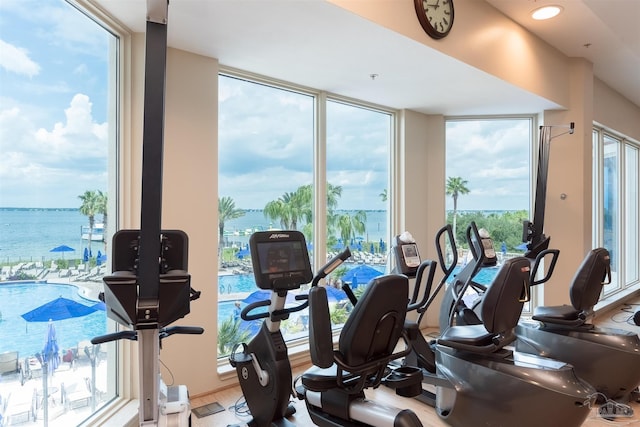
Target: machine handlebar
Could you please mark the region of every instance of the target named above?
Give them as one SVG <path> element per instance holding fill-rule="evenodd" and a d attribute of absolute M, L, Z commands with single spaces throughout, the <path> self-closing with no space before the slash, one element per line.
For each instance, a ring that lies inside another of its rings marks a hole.
<path fill-rule="evenodd" d="M 271 317 L 272 320 L 287 319 L 289 314 L 303 310 L 308 307 L 308 295 L 304 294 L 294 296 L 297 301 L 305 300 L 300 304 L 293 307 L 289 307 L 275 310 L 271 313 L 267 311 L 258 313 L 252 313 L 250 312 L 261 307 L 266 307 L 272 304 L 270 300 L 257 301 L 249 304 L 241 310 L 240 316 L 243 320 L 248 321 Z M 348 246 L 323 266 L 314 277 L 311 283 L 312 287 L 317 286 L 320 280 L 327 276 L 352 255 Z M 278 290 L 271 292 L 277 292 L 280 297 L 286 297 L 286 291 L 282 296 Z"/>

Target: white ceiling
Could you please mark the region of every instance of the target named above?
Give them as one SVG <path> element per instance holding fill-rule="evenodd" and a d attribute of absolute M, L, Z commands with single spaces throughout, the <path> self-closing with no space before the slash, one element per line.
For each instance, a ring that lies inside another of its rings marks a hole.
<path fill-rule="evenodd" d="M 556 104 L 524 91 L 413 40 L 375 24 L 324 0 L 264 0 L 260 1 L 218 0 L 172 0 L 169 7 L 168 42 L 170 46 L 219 59 L 220 64 L 313 88 L 394 108 L 407 108 L 426 113 L 438 113 L 447 115 L 525 113 L 557 108 Z M 640 106 L 640 0 L 555 0 L 565 8 L 563 25 L 530 23 L 526 15 L 545 0 L 486 0 L 492 5 L 569 56 L 584 56 L 593 62 L 596 75 L 636 104 Z M 146 0 L 93 0 L 132 31 L 144 33 L 146 22 Z M 444 84 L 424 84 L 428 82 L 455 82 L 455 86 Z M 370 76 L 374 73 L 378 75 L 374 80 Z"/>
<path fill-rule="evenodd" d="M 634 103 L 640 106 L 640 0 L 485 0 L 516 22 L 569 57 L 584 57 L 593 63 L 595 75 Z M 530 18 L 530 11 L 547 4 L 562 5 L 563 13 L 550 21 L 536 21 Z"/>

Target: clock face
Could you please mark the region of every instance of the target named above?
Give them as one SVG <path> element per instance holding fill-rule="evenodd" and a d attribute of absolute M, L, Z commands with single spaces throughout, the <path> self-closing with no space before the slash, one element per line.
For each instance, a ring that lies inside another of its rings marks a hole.
<path fill-rule="evenodd" d="M 454 18 L 454 11 L 453 0 L 414 0 L 418 18 L 423 28 L 428 35 L 434 38 L 439 39 L 444 37 L 448 34 L 452 27 Z"/>

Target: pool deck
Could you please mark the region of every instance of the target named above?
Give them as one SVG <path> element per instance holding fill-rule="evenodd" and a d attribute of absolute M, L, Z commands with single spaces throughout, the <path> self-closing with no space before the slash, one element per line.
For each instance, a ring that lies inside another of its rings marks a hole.
<path fill-rule="evenodd" d="M 72 366 L 68 363 L 61 363 L 53 373 L 47 376 L 48 404 L 48 425 L 54 427 L 65 427 L 78 424 L 91 415 L 91 394 L 87 384 L 91 384 L 92 368 L 89 361 L 86 357 L 79 357 Z M 0 376 L 0 395 L 3 401 L 7 403 L 6 412 L 3 414 L 8 421 L 8 425 L 18 424 L 24 426 L 42 426 L 44 416 L 42 392 L 44 388 L 44 379 L 40 370 L 34 377 L 26 380 L 22 385 L 20 378 L 20 373 L 11 373 Z M 107 374 L 107 362 L 99 359 L 95 369 L 96 399 L 96 407 L 99 407 L 106 402 L 107 391 L 105 381 Z M 67 402 L 62 402 L 62 393 L 63 385 L 66 390 Z M 36 420 L 32 420 L 35 413 Z"/>

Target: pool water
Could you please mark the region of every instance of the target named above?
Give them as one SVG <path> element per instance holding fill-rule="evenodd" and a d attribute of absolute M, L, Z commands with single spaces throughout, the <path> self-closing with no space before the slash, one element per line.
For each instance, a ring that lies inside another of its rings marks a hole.
<path fill-rule="evenodd" d="M 500 269 L 500 266 L 493 267 L 487 267 L 481 268 L 475 276 L 473 280 L 477 283 L 485 286 L 490 285 Z M 448 280 L 449 283 L 452 283 L 454 278 L 462 268 L 461 266 L 456 266 L 453 271 Z"/>
<path fill-rule="evenodd" d="M 85 298 L 78 294 L 78 287 L 72 285 L 32 282 L 0 283 L 0 312 L 2 316 L 0 323 L 0 353 L 8 351 L 19 351 L 19 359 L 34 355 L 43 350 L 47 334 L 48 322 L 26 322 L 21 315 L 59 297 L 67 298 L 89 306 L 94 304 L 98 301 Z M 106 333 L 106 311 L 97 311 L 83 317 L 54 321 L 58 343 L 60 350 L 77 347 L 78 343 Z"/>
<path fill-rule="evenodd" d="M 237 275 L 223 275 L 218 277 L 219 291 L 220 294 L 240 293 L 250 293 L 258 289 L 253 274 L 243 274 Z"/>

